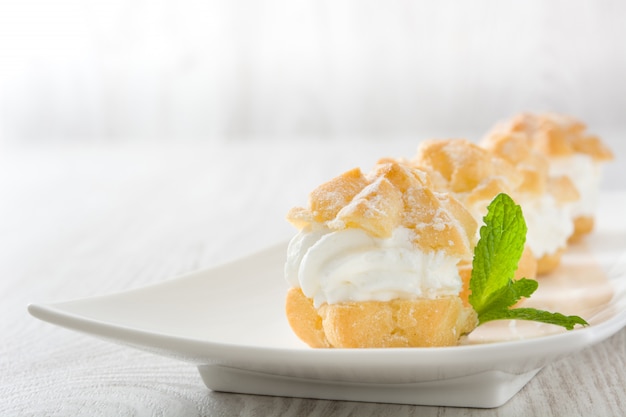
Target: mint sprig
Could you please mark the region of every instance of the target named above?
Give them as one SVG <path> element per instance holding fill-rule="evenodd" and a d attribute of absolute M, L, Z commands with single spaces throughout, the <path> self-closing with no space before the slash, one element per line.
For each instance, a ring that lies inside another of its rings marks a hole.
<path fill-rule="evenodd" d="M 530 297 L 538 287 L 537 281 L 525 278 L 512 280 L 524 248 L 527 228 L 520 208 L 508 195 L 501 193 L 488 205 L 488 212 L 484 219 L 485 225 L 480 228 L 480 238 L 475 248 L 470 283 L 470 291 L 469 302 L 477 313 L 479 325 L 495 320 L 508 319 L 530 320 L 562 326 L 571 331 L 578 324 L 586 326 L 587 322 L 579 316 L 566 316 L 559 313 L 553 313 L 532 308 L 510 308 L 521 299 Z"/>

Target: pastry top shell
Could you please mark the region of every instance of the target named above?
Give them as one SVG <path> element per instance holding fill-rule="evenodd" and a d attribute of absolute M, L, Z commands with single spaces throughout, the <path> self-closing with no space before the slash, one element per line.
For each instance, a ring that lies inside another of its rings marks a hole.
<path fill-rule="evenodd" d="M 585 124 L 579 120 L 569 116 L 550 113 L 538 114 L 522 113 L 494 127 L 493 133 L 525 133 L 533 148 L 549 157 L 558 157 L 569 156 L 579 153 L 588 155 L 597 161 L 607 161 L 614 158 L 613 153 L 601 140 L 598 136 L 588 133 Z"/>
<path fill-rule="evenodd" d="M 570 178 L 566 176 L 553 177 L 549 173 L 549 158 L 532 146 L 532 142 L 526 133 L 515 132 L 507 133 L 493 133 L 483 139 L 482 145 L 492 153 L 509 161 L 522 174 L 524 179 L 518 191 L 522 193 L 528 193 L 538 195 L 551 194 L 559 201 L 563 202 L 574 201 L 580 197 L 576 187 Z"/>
<path fill-rule="evenodd" d="M 381 159 L 369 173 L 365 174 L 358 168 L 350 170 L 319 186 L 310 193 L 308 207 L 297 207 L 290 210 L 286 219 L 300 230 L 322 224 L 334 231 L 349 228 L 361 228 L 373 237 L 386 238 L 391 236 L 395 228 L 402 227 L 412 230 L 413 242 L 418 248 L 428 251 L 442 250 L 448 254 L 465 258 L 471 257 L 475 241 L 477 223 L 465 207 L 451 194 L 433 191 L 431 180 L 426 172 L 401 161 L 390 159 Z"/>
<path fill-rule="evenodd" d="M 491 201 L 498 193 L 514 194 L 524 181 L 523 176 L 510 162 L 465 139 L 438 139 L 423 141 L 418 148 L 417 154 L 410 162 L 415 166 L 425 170 L 430 174 L 436 189 L 450 192 L 466 204 L 472 204 L 482 201 Z"/>

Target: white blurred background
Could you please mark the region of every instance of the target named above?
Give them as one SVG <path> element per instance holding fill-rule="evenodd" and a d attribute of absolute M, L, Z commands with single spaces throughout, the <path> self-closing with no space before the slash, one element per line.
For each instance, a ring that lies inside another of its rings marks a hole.
<path fill-rule="evenodd" d="M 0 140 L 3 144 L 56 142 L 195 141 L 268 138 L 374 138 L 409 135 L 451 136 L 484 132 L 497 120 L 524 110 L 550 110 L 578 116 L 598 133 L 626 126 L 626 1 L 497 1 L 245 0 L 1 0 L 0 5 Z"/>

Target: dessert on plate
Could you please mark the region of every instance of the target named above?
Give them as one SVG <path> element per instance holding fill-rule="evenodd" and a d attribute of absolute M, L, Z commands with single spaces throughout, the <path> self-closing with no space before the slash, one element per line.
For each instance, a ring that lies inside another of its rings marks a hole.
<path fill-rule="evenodd" d="M 581 121 L 568 116 L 549 113 L 543 114 L 523 113 L 497 125 L 488 136 L 488 138 L 494 134 L 524 133 L 531 147 L 543 155 L 548 160 L 548 176 L 557 179 L 564 176 L 572 182 L 578 193 L 578 198 L 570 204 L 571 208 L 570 213 L 574 223 L 574 231 L 570 239 L 574 240 L 588 233 L 593 229 L 595 208 L 598 198 L 598 192 L 603 164 L 613 158 L 613 154 L 607 146 L 596 136 L 587 132 L 586 127 Z"/>
<path fill-rule="evenodd" d="M 523 175 L 508 161 L 465 139 L 436 139 L 421 142 L 411 164 L 428 172 L 436 190 L 451 193 L 470 211 L 479 226 L 483 224 L 483 218 L 487 213 L 487 206 L 498 194 L 505 193 L 515 198 L 523 182 Z M 527 244 L 515 274 L 515 279 L 524 277 L 533 279 L 536 275 L 537 267 L 537 262 L 530 247 Z M 461 263 L 460 268 L 464 285 L 461 297 L 467 301 L 471 271 L 471 263 Z"/>
<path fill-rule="evenodd" d="M 346 172 L 314 189 L 310 194 L 307 207 L 292 208 L 286 217 L 299 231 L 289 244 L 285 273 L 291 287 L 287 293 L 286 312 L 289 323 L 297 336 L 311 347 L 407 347 L 456 345 L 462 335 L 470 332 L 477 324 L 476 312 L 458 297 L 462 287 L 458 264 L 471 261 L 476 239 L 476 222 L 470 212 L 451 194 L 436 192 L 426 172 L 398 161 L 386 159 L 381 161 L 366 175 L 358 168 Z"/>
<path fill-rule="evenodd" d="M 537 259 L 537 274 L 545 274 L 555 269 L 560 263 L 561 258 L 575 229 L 572 213 L 573 205 L 579 198 L 579 192 L 569 177 L 561 175 L 549 175 L 549 161 L 543 154 L 534 148 L 526 133 L 514 132 L 512 133 L 493 133 L 482 140 L 482 145 L 492 153 L 510 162 L 523 177 L 523 181 L 515 194 L 516 200 L 522 207 L 528 229 L 527 236 L 527 242 Z"/>

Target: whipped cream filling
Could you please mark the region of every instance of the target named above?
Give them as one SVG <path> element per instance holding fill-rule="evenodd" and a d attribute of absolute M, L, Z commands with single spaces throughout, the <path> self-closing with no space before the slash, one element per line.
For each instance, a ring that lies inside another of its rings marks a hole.
<path fill-rule="evenodd" d="M 531 249 L 535 257 L 539 258 L 545 255 L 551 255 L 561 248 L 566 247 L 568 238 L 570 237 L 574 229 L 572 218 L 570 214 L 571 209 L 570 205 L 566 205 L 558 204 L 556 200 L 550 195 L 545 195 L 539 198 L 521 198 L 519 204 L 521 205 L 523 214 L 527 227 L 526 243 Z"/>
<path fill-rule="evenodd" d="M 350 228 L 337 231 L 332 231 L 320 225 L 311 229 L 306 229 L 297 234 L 290 242 L 285 267 L 285 276 L 292 287 L 300 287 L 306 296 L 313 299 L 316 308 L 325 303 L 333 304 L 352 301 L 388 301 L 393 299 L 432 298 L 450 295 L 458 295 L 463 285 L 457 268 L 459 258 L 451 256 L 442 251 L 425 252 L 416 247 L 411 240 L 412 234 L 411 230 L 400 227 L 395 230 L 390 238 L 375 238 L 358 228 Z"/>
<path fill-rule="evenodd" d="M 571 215 L 575 218 L 581 216 L 593 216 L 599 196 L 599 189 L 601 178 L 601 163 L 595 161 L 589 155 L 581 154 L 576 154 L 572 156 L 562 157 L 555 157 L 550 160 L 550 176 L 567 176 L 572 180 L 580 195 L 580 199 L 575 202 L 571 203 L 572 208 Z"/>

